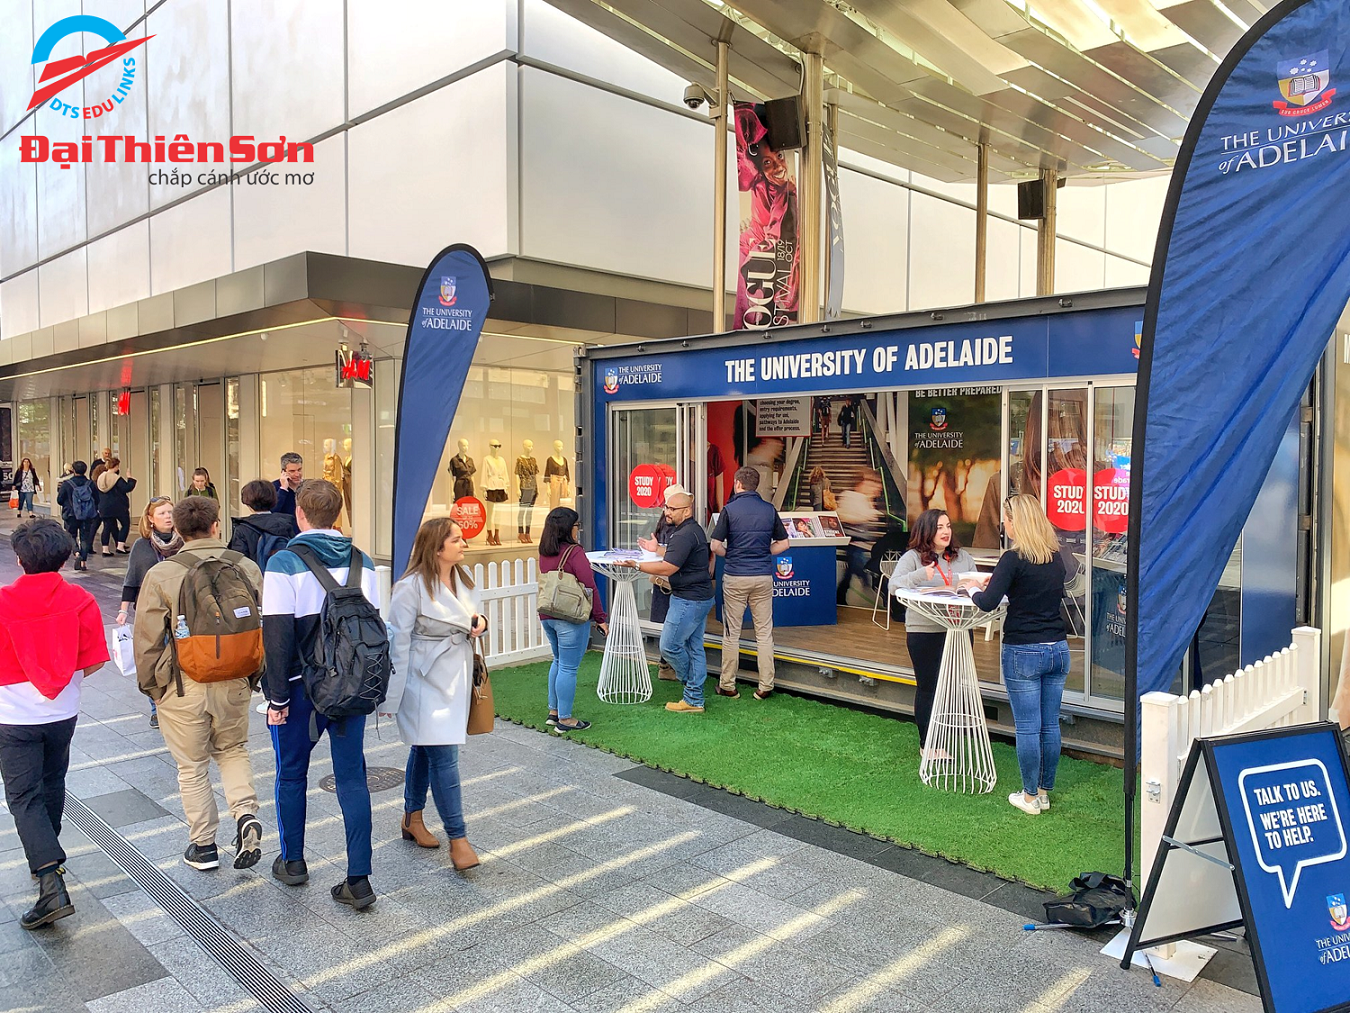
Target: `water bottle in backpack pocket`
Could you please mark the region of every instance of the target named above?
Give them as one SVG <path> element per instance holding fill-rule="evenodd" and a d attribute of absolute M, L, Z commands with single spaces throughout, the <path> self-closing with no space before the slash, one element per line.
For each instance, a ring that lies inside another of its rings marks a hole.
<path fill-rule="evenodd" d="M 319 581 L 325 592 L 319 614 L 313 664 L 306 663 L 303 670 L 304 688 L 316 712 L 332 720 L 373 713 L 386 697 L 392 668 L 387 627 L 377 608 L 364 594 L 360 582 L 364 563 L 361 551 L 353 545 L 346 584 L 338 584 L 310 547 L 292 543 L 287 550 L 294 552 Z"/>

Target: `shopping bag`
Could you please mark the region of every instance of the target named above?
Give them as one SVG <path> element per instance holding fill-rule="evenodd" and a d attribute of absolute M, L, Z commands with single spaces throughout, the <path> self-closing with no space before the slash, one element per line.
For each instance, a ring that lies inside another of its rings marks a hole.
<path fill-rule="evenodd" d="M 110 646 L 110 653 L 122 675 L 126 677 L 135 677 L 137 672 L 133 644 L 133 630 L 131 625 L 114 626 L 112 639 Z"/>
<path fill-rule="evenodd" d="M 10 509 L 14 509 L 17 510 L 19 506 L 19 494 L 17 488 L 11 490 L 9 505 Z"/>

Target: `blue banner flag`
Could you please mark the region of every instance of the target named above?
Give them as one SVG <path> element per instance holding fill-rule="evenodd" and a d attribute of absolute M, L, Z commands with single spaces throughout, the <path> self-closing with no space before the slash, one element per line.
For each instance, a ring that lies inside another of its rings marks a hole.
<path fill-rule="evenodd" d="M 411 312 L 400 377 L 394 459 L 393 510 L 394 520 L 392 568 L 395 579 L 404 572 L 438 469 L 468 371 L 493 298 L 492 283 L 483 257 L 469 245 L 457 244 L 444 249 L 431 262 L 421 280 Z"/>
<path fill-rule="evenodd" d="M 1172 177 L 1155 254 L 1142 332 L 1129 515 L 1128 620 L 1126 667 L 1126 798 L 1132 814 L 1139 695 L 1169 688 L 1327 342 L 1350 297 L 1350 231 L 1341 202 L 1350 191 L 1350 10 L 1345 0 L 1285 0 L 1263 17 L 1233 48 L 1210 83 L 1187 130 Z M 1130 874 L 1132 833 L 1127 833 L 1126 872 Z"/>

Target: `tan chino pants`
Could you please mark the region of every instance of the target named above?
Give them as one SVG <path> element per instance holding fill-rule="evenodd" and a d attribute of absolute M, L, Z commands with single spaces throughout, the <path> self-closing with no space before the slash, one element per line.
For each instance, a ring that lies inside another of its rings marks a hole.
<path fill-rule="evenodd" d="M 773 575 L 741 576 L 724 574 L 722 579 L 724 632 L 720 684 L 722 690 L 734 690 L 739 662 L 739 645 L 744 611 L 748 604 L 751 611 L 755 632 L 760 692 L 770 692 L 774 687 L 775 667 L 773 652 Z"/>
<path fill-rule="evenodd" d="M 174 684 L 157 703 L 160 730 L 178 768 L 180 792 L 192 843 L 204 846 L 214 844 L 219 823 L 219 814 L 210 774 L 210 761 L 214 758 L 219 768 L 225 796 L 235 822 L 243 815 L 257 815 L 258 807 L 248 750 L 250 688 L 246 679 L 205 684 L 183 677 L 184 696 L 180 697 Z"/>

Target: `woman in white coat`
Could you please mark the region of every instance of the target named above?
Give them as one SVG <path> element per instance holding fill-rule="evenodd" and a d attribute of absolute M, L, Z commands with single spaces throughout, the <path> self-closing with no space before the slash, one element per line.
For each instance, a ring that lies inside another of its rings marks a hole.
<path fill-rule="evenodd" d="M 487 630 L 470 578 L 461 565 L 467 545 L 459 525 L 446 516 L 425 521 L 417 532 L 407 572 L 392 589 L 390 617 L 393 674 L 381 715 L 396 717 L 402 739 L 411 746 L 405 775 L 405 810 L 401 829 L 403 838 L 428 848 L 439 847 L 439 840 L 427 830 L 422 815 L 429 788 L 448 835 L 452 864 L 460 872 L 476 867 L 480 861 L 466 838 L 458 763 L 458 747 L 465 743 L 472 680 L 473 640 Z"/>

